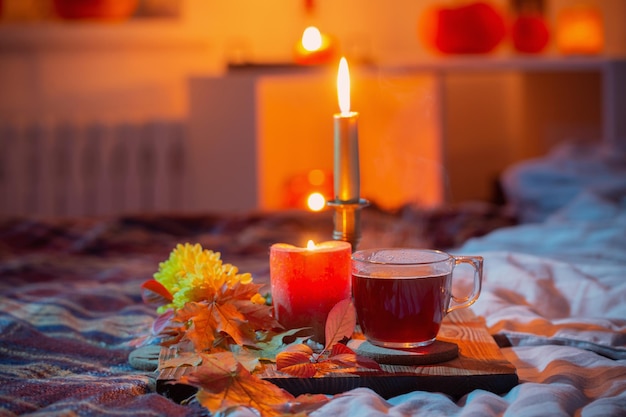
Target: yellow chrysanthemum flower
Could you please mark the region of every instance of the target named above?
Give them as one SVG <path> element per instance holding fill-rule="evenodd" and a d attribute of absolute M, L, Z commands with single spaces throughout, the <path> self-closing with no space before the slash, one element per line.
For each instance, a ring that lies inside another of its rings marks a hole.
<path fill-rule="evenodd" d="M 251 298 L 251 302 L 252 302 L 255 304 L 263 305 L 266 303 L 267 299 L 260 294 L 258 293 Z"/>
<path fill-rule="evenodd" d="M 239 274 L 237 268 L 230 264 L 222 264 L 221 253 L 203 249 L 199 244 L 192 245 L 187 243 L 184 245 L 180 244 L 172 251 L 168 260 L 159 264 L 159 270 L 154 274 L 154 278 L 164 286 L 173 295 L 173 301 L 169 306 L 164 306 L 161 310 L 171 307 L 180 308 L 187 302 L 195 301 L 212 300 L 218 297 L 224 287 L 231 288 L 237 283 L 248 284 L 252 282 L 252 277 L 250 273 Z"/>

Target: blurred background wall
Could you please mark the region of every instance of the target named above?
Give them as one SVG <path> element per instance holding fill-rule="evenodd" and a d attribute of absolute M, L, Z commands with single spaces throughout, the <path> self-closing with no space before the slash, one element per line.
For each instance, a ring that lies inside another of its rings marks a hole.
<path fill-rule="evenodd" d="M 1 0 L 0 25 L 0 214 L 83 215 L 154 211 L 269 210 L 301 206 L 297 180 L 314 170 L 332 172 L 332 113 L 337 111 L 335 92 L 336 61 L 310 68 L 294 68 L 294 49 L 307 25 L 314 25 L 333 37 L 338 52 L 349 57 L 353 74 L 353 108 L 361 113 L 363 195 L 390 209 L 409 203 L 428 205 L 474 200 L 497 201 L 497 177 L 510 163 L 543 154 L 562 139 L 605 141 L 607 106 L 606 76 L 606 63 L 626 57 L 626 2 L 619 0 L 545 0 L 542 16 L 554 32 L 559 12 L 577 2 L 601 12 L 604 36 L 602 49 L 591 56 L 565 55 L 558 49 L 553 32 L 545 49 L 533 56 L 515 51 L 508 37 L 487 54 L 466 56 L 459 62 L 433 50 L 419 34 L 426 10 L 472 3 L 464 0 L 393 1 L 321 0 L 284 1 L 138 0 L 130 15 L 108 19 L 63 17 L 52 0 Z M 517 1 L 490 1 L 510 23 Z M 216 89 L 228 80 L 232 89 Z M 225 108 L 238 117 L 225 118 Z"/>

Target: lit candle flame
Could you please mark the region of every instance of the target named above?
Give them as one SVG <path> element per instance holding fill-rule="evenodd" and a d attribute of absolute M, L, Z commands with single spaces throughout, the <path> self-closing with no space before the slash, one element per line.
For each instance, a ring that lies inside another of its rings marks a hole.
<path fill-rule="evenodd" d="M 322 45 L 322 37 L 321 33 L 317 27 L 313 26 L 308 26 L 304 31 L 302 37 L 302 45 L 305 50 L 312 52 L 320 49 Z"/>
<path fill-rule="evenodd" d="M 340 61 L 339 66 L 337 78 L 337 89 L 339 105 L 342 115 L 346 115 L 350 113 L 350 78 L 348 64 L 346 59 L 343 56 Z"/>
<path fill-rule="evenodd" d="M 307 245 L 307 250 L 314 250 L 316 247 L 316 245 L 313 240 L 308 240 Z"/>

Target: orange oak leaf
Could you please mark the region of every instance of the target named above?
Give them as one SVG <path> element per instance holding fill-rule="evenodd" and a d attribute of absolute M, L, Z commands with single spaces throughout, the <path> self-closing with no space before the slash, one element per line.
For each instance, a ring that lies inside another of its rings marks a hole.
<path fill-rule="evenodd" d="M 209 302 L 189 302 L 176 312 L 175 320 L 181 323 L 187 323 L 187 328 L 184 337 L 192 342 L 196 351 L 210 351 L 218 345 L 233 343 L 242 346 L 255 346 L 258 342 L 255 331 L 258 330 L 247 318 L 238 306 L 242 306 L 227 299 L 225 303 Z M 268 322 L 273 321 L 268 310 Z M 248 300 L 248 304 L 255 304 Z"/>
<path fill-rule="evenodd" d="M 235 305 L 228 303 L 220 304 L 214 303 L 210 303 L 208 307 L 215 322 L 214 330 L 218 332 L 223 332 L 229 335 L 237 345 L 249 345 L 255 343 L 255 338 L 254 331 L 247 324 L 244 315 L 239 311 Z"/>
<path fill-rule="evenodd" d="M 337 303 L 330 311 L 327 318 L 325 328 L 325 336 L 326 344 L 324 350 L 327 350 L 331 348 L 340 341 L 346 338 L 350 338 L 354 332 L 356 325 L 356 310 L 351 300 L 348 298 Z"/>
<path fill-rule="evenodd" d="M 213 414 L 230 407 L 244 406 L 254 408 L 264 417 L 280 416 L 285 405 L 295 399 L 292 395 L 269 382 L 264 381 L 247 371 L 235 358 L 229 351 L 203 356 L 202 366 L 197 367 L 190 375 L 181 377 L 181 382 L 195 386 L 199 388 L 197 400 Z"/>
<path fill-rule="evenodd" d="M 273 314 L 273 307 L 262 304 L 256 304 L 250 301 L 250 299 L 233 299 L 231 302 L 245 318 L 249 326 L 250 327 L 255 330 L 260 330 L 281 329 L 282 327 L 274 317 Z"/>

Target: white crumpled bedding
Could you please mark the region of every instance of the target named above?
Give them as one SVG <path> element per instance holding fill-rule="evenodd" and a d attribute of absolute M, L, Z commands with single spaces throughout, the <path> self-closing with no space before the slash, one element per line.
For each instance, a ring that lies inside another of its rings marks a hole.
<path fill-rule="evenodd" d="M 616 189 L 626 190 L 626 165 L 617 164 L 614 157 L 612 165 L 620 168 L 605 184 L 611 184 L 611 195 L 583 186 L 549 212 L 544 212 L 542 221 L 497 230 L 484 237 L 471 239 L 454 253 L 481 255 L 486 259 L 483 290 L 479 299 L 471 308 L 478 315 L 484 317 L 490 333 L 510 346 L 501 348 L 505 356 L 516 368 L 521 383 L 503 396 L 477 390 L 455 402 L 441 393 L 414 392 L 386 400 L 365 389 L 358 389 L 339 396 L 311 415 L 319 417 L 344 415 L 365 416 L 603 416 L 626 416 L 626 193 L 615 193 Z M 549 171 L 547 163 L 541 162 L 541 172 Z M 526 190 L 508 190 L 509 194 L 516 192 L 527 195 Z M 597 179 L 587 181 L 597 185 L 603 183 Z M 533 170 L 520 170 L 527 174 Z M 550 198 L 544 193 L 540 198 Z M 568 170 L 576 170 L 569 164 Z"/>

